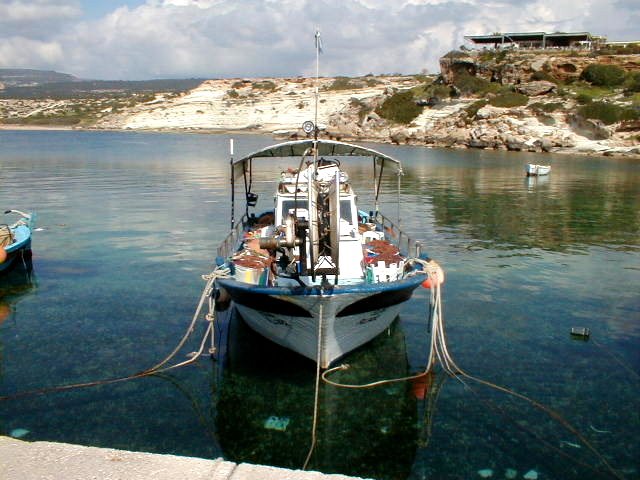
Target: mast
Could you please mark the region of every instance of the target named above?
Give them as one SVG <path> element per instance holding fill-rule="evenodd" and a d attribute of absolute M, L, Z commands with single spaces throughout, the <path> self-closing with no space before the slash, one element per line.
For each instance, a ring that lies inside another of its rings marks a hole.
<path fill-rule="evenodd" d="M 315 126 L 314 133 L 314 140 L 318 140 L 318 114 L 319 92 L 319 55 L 322 50 L 320 32 L 317 28 L 315 34 L 316 58 L 316 67 L 315 90 L 315 113 L 314 122 Z M 317 159 L 317 153 L 316 155 L 316 161 Z"/>
<path fill-rule="evenodd" d="M 230 228 L 232 232 L 235 225 L 234 212 L 235 214 L 235 188 L 234 167 L 233 163 L 234 147 L 234 142 L 233 138 L 230 138 L 230 142 L 229 146 L 230 152 L 230 160 L 231 194 L 231 224 Z"/>

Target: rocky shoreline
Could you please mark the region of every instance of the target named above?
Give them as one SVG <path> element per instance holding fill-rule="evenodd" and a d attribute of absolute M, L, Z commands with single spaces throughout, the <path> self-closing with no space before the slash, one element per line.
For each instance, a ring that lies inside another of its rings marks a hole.
<path fill-rule="evenodd" d="M 478 56 L 443 58 L 440 77 L 410 76 L 381 76 L 319 78 L 318 122 L 323 136 L 346 141 L 363 141 L 461 149 L 466 148 L 598 155 L 640 158 L 640 120 L 622 121 L 607 126 L 601 121 L 576 115 L 581 103 L 572 92 L 560 92 L 557 83 L 532 79 L 536 71 L 566 79 L 567 71 L 578 72 L 596 57 L 556 60 L 537 55 L 501 64 L 481 63 Z M 196 88 L 179 95 L 156 94 L 143 102 L 131 101 L 116 108 L 95 98 L 83 100 L 32 100 L 0 99 L 0 111 L 4 120 L 0 128 L 64 128 L 104 130 L 213 133 L 238 132 L 267 134 L 290 139 L 306 137 L 301 128 L 302 123 L 314 117 L 316 81 L 308 78 L 209 79 Z M 456 90 L 455 76 L 462 71 L 466 76 L 472 71 L 474 78 L 491 78 L 504 89 L 506 85 L 525 99 L 520 105 L 498 106 L 492 104 L 497 94 L 469 95 L 459 91 L 446 98 L 418 98 L 420 113 L 408 122 L 401 123 L 382 117 L 381 108 L 385 102 L 403 92 Z M 57 127 L 46 124 L 47 119 L 63 117 L 70 110 L 91 113 L 73 125 Z M 640 54 L 620 59 L 628 68 L 640 70 Z M 623 104 L 625 99 L 620 92 L 606 101 Z M 35 117 L 43 121 L 36 125 L 29 121 Z"/>

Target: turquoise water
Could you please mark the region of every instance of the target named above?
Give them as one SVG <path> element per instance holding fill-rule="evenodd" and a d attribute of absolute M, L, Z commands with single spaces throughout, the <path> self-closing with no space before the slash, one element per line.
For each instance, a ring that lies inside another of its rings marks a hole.
<path fill-rule="evenodd" d="M 602 462 L 604 458 L 621 478 L 640 478 L 640 163 L 631 160 L 476 151 L 451 151 L 372 145 L 403 160 L 401 224 L 446 270 L 443 304 L 450 353 L 465 371 L 533 398 L 556 412 L 579 433 L 529 403 L 482 385 L 437 375 L 425 400 L 416 397 L 417 386 L 405 382 L 368 390 L 343 390 L 322 384 L 316 445 L 308 469 L 378 478 L 480 479 L 479 471 L 491 468 L 492 478 L 521 477 L 533 469 L 541 479 L 617 478 Z M 200 276 L 210 271 L 218 244 L 229 227 L 228 136 L 141 133 L 0 131 L 0 207 L 37 211 L 39 229 L 34 233 L 32 271 L 19 269 L 0 281 L 0 395 L 58 385 L 127 375 L 154 365 L 171 351 L 187 328 L 204 284 Z M 301 469 L 311 444 L 315 365 L 259 338 L 238 321 L 231 320 L 227 357 L 215 363 L 205 356 L 196 364 L 163 375 L 120 383 L 0 402 L 0 435 L 26 428 L 25 440 L 41 440 L 260 463 Z M 359 383 L 413 373 L 424 367 L 428 337 L 425 315 L 426 292 L 420 289 L 389 332 L 346 358 L 352 369 L 332 378 Z M 236 135 L 237 156 L 274 142 L 264 136 Z M 364 165 L 358 164 L 351 176 L 363 202 L 369 198 L 370 181 Z M 268 171 L 258 169 L 254 186 L 266 207 L 272 201 Z M 529 162 L 552 164 L 550 177 L 526 180 L 522 166 Z M 592 332 L 589 341 L 571 339 L 571 327 L 588 327 Z M 197 348 L 202 326 L 178 358 Z"/>

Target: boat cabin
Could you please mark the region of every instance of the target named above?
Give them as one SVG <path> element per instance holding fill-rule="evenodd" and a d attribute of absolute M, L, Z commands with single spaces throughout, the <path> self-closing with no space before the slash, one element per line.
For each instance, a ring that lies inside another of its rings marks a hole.
<path fill-rule="evenodd" d="M 321 160 L 314 176 L 311 165 L 300 172 L 290 169 L 282 173 L 276 196 L 275 215 L 275 225 L 283 230 L 286 228 L 287 218 L 293 217 L 297 221 L 309 222 L 309 211 L 318 211 L 318 205 L 309 204 L 308 189 L 317 189 L 320 196 L 328 203 L 330 218 L 338 218 L 337 226 L 338 236 L 323 239 L 322 228 L 317 240 L 306 241 L 307 256 L 307 268 L 311 268 L 310 260 L 312 257 L 309 251 L 310 245 L 317 245 L 319 263 L 324 263 L 326 273 L 333 275 L 339 274 L 341 278 L 356 278 L 360 280 L 365 277 L 362 266 L 363 257 L 362 240 L 358 226 L 358 213 L 356 203 L 356 196 L 352 189 L 347 173 L 340 170 L 338 161 L 322 159 Z M 333 231 L 329 218 L 324 228 L 328 231 Z M 322 255 L 324 245 L 334 255 Z M 338 242 L 337 248 L 333 247 L 332 242 Z M 297 248 L 295 254 L 300 255 Z"/>

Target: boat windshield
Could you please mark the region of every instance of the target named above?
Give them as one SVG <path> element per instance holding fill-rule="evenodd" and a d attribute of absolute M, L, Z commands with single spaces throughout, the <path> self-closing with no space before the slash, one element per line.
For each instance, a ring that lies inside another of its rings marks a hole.
<path fill-rule="evenodd" d="M 346 221 L 351 225 L 353 225 L 352 204 L 351 200 L 348 199 L 344 200 L 344 199 L 340 201 L 340 217 Z"/>
<path fill-rule="evenodd" d="M 288 214 L 293 214 L 297 205 L 297 213 L 298 217 L 308 217 L 307 204 L 307 199 L 301 198 L 296 200 L 295 203 L 293 199 L 282 200 L 279 214 L 281 215 L 276 220 L 280 226 L 283 223 Z M 342 199 L 340 202 L 340 217 L 352 225 L 354 224 L 353 218 L 352 203 L 351 199 Z"/>
<path fill-rule="evenodd" d="M 297 213 L 298 217 L 308 217 L 307 206 L 307 198 L 300 198 L 295 201 L 293 199 L 287 200 L 283 200 L 281 204 L 280 211 L 280 215 L 277 221 L 280 225 L 284 224 L 285 218 L 290 214 L 295 214 L 295 210 L 297 206 Z"/>

